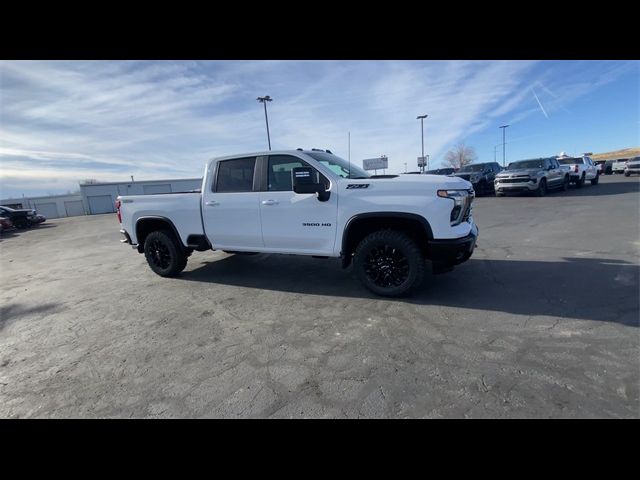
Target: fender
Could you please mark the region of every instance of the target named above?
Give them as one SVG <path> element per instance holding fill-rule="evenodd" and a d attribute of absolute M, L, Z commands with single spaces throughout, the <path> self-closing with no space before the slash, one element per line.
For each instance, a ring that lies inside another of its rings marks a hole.
<path fill-rule="evenodd" d="M 379 219 L 388 218 L 392 218 L 416 221 L 420 223 L 428 240 L 433 240 L 433 236 L 432 229 L 428 221 L 423 216 L 413 213 L 386 211 L 382 211 L 378 212 L 369 212 L 353 215 L 346 223 L 343 231 L 341 249 L 340 255 L 343 259 L 343 266 L 346 261 L 347 265 L 350 261 L 349 255 L 346 254 L 347 250 L 347 240 L 349 237 L 350 230 L 354 223 L 358 220 L 373 218 Z"/>

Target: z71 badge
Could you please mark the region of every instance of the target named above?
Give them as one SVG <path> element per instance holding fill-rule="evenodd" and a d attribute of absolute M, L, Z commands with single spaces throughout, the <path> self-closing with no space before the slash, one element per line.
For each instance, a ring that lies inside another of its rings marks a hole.
<path fill-rule="evenodd" d="M 302 225 L 305 226 L 324 226 L 329 227 L 333 224 L 329 223 L 311 223 L 303 222 Z"/>
<path fill-rule="evenodd" d="M 361 189 L 368 188 L 369 186 L 369 184 L 348 184 L 346 188 L 349 189 Z"/>

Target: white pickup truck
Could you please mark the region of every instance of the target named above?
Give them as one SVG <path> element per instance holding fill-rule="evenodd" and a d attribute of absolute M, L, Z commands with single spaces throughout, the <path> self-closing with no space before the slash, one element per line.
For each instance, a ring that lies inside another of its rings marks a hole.
<path fill-rule="evenodd" d="M 383 296 L 399 296 L 417 287 L 425 274 L 425 258 L 432 261 L 433 273 L 442 273 L 467 260 L 473 253 L 478 232 L 472 217 L 473 188 L 469 182 L 460 178 L 431 175 L 389 175 L 373 176 L 328 151 L 299 149 L 291 151 L 273 151 L 216 158 L 207 163 L 200 192 L 129 196 L 118 196 L 116 204 L 123 240 L 144 254 L 151 269 L 160 276 L 173 276 L 182 272 L 192 251 L 221 250 L 230 253 L 277 253 L 342 258 L 343 268 L 353 264 L 357 276 L 370 291 Z"/>
<path fill-rule="evenodd" d="M 561 168 L 569 173 L 571 183 L 575 184 L 577 188 L 581 188 L 587 180 L 591 182 L 592 185 L 598 185 L 599 179 L 600 171 L 589 156 L 585 155 L 581 157 L 558 157 L 557 159 L 560 164 Z"/>

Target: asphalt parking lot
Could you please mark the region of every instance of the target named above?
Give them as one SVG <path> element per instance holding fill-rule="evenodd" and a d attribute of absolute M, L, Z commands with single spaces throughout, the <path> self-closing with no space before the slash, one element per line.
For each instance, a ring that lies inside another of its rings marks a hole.
<path fill-rule="evenodd" d="M 121 243 L 115 214 L 50 220 L 40 227 L 2 237 L 0 244 L 1 289 L 0 298 L 0 417 L 537 417 L 640 417 L 640 344 L 639 339 L 640 251 L 640 182 L 638 177 L 606 176 L 599 185 L 543 197 L 478 198 L 473 212 L 481 234 L 473 258 L 450 273 L 429 277 L 420 292 L 405 300 L 375 298 L 333 260 L 271 255 L 235 256 L 217 252 L 194 253 L 181 277 L 166 280 L 151 272 L 143 257 Z"/>

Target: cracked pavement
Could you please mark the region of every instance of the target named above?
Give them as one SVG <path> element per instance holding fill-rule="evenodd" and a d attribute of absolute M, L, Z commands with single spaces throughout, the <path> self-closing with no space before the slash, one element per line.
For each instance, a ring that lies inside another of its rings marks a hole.
<path fill-rule="evenodd" d="M 527 417 L 638 418 L 640 370 L 639 328 L 640 200 L 638 177 L 606 176 L 598 186 L 538 197 L 478 198 L 473 212 L 481 233 L 473 259 L 446 274 L 428 277 L 422 289 L 411 298 L 390 300 L 372 296 L 335 260 L 269 255 L 235 256 L 217 252 L 194 253 L 181 277 L 166 280 L 151 273 L 143 257 L 121 243 L 115 214 L 52 220 L 38 228 L 12 234 L 0 239 L 0 417 L 225 417 L 438 418 Z"/>

